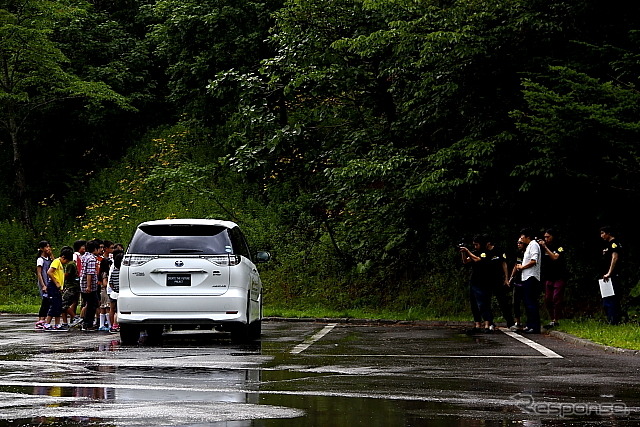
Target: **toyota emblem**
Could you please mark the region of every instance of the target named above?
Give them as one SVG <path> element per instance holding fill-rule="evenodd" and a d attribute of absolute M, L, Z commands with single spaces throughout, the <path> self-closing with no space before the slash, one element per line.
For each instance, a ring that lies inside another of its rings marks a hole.
<path fill-rule="evenodd" d="M 182 267 L 184 264 L 184 262 L 180 260 L 176 261 L 175 262 L 175 266 L 178 267 Z"/>

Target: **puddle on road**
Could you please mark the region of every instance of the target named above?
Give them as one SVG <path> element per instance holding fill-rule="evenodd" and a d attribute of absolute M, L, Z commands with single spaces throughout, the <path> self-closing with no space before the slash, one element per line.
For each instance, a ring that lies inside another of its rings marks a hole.
<path fill-rule="evenodd" d="M 161 376 L 138 377 L 130 374 L 149 370 L 111 368 L 107 372 L 116 376 L 119 370 L 122 377 L 108 381 L 113 386 L 49 385 L 0 387 L 0 427 L 20 425 L 77 426 L 215 425 L 241 427 L 333 426 L 338 427 L 366 426 L 497 427 L 514 426 L 537 427 L 584 426 L 637 426 L 638 408 L 633 409 L 636 419 L 610 414 L 604 417 L 584 416 L 576 417 L 540 416 L 524 413 L 513 398 L 489 399 L 467 393 L 447 394 L 441 390 L 431 395 L 424 392 L 413 395 L 403 394 L 385 394 L 380 389 L 345 392 L 343 387 L 315 391 L 310 378 L 324 377 L 331 383 L 331 374 L 317 374 L 276 369 L 196 370 L 170 369 L 174 382 L 152 383 Z M 289 386 L 297 381 L 302 381 L 294 391 Z M 562 401 L 562 395 L 552 396 L 554 402 Z M 349 390 L 361 388 L 354 383 Z M 191 382 L 196 376 L 200 382 L 196 384 Z M 565 400 L 573 399 L 564 395 Z"/>
<path fill-rule="evenodd" d="M 0 426 L 31 425 L 66 426 L 106 426 L 181 425 L 187 426 L 206 425 L 260 427 L 319 426 L 351 427 L 355 425 L 364 425 L 368 427 L 407 426 L 456 427 L 491 427 L 520 426 L 530 427 L 591 426 L 638 426 L 637 422 L 624 417 L 572 417 L 548 419 L 522 413 L 515 407 L 480 404 L 469 407 L 447 402 L 375 398 L 369 397 L 259 393 L 246 394 L 247 401 L 241 402 L 190 400 L 165 402 L 149 401 L 127 401 L 118 397 L 118 390 L 90 393 L 84 396 L 77 396 L 56 388 L 32 390 L 32 393 L 47 393 L 48 400 L 42 401 L 40 406 L 28 408 L 33 403 L 23 398 L 15 417 L 7 418 L 0 412 Z M 24 393 L 30 391 L 14 389 L 14 393 Z M 7 394 L 0 392 L 0 397 Z"/>
<path fill-rule="evenodd" d="M 509 396 L 493 399 L 484 382 L 450 373 L 443 379 L 445 361 L 439 359 L 427 362 L 419 372 L 422 379 L 416 380 L 416 367 L 412 365 L 405 376 L 401 366 L 396 368 L 395 375 L 389 374 L 387 365 L 374 358 L 364 358 L 365 364 L 356 368 L 339 364 L 334 357 L 310 354 L 304 359 L 288 354 L 289 341 L 273 341 L 254 345 L 239 346 L 215 334 L 210 340 L 198 341 L 176 336 L 168 340 L 167 345 L 120 348 L 118 340 L 106 340 L 95 347 L 54 351 L 65 355 L 57 360 L 63 361 L 73 353 L 81 353 L 82 369 L 68 376 L 63 362 L 60 371 L 50 370 L 38 375 L 31 374 L 35 367 L 22 357 L 10 360 L 26 362 L 19 367 L 29 376 L 32 385 L 19 385 L 19 376 L 4 375 L 5 385 L 0 387 L 0 426 L 144 426 L 157 425 L 245 427 L 330 426 L 342 427 L 365 426 L 497 427 L 516 426 L 532 427 L 589 426 L 639 426 L 639 410 L 634 408 L 631 416 L 576 417 L 540 416 L 525 413 Z M 451 338 L 461 347 L 492 347 L 496 345 L 482 337 L 470 337 L 460 334 Z M 579 401 L 582 396 L 594 396 L 589 390 L 572 390 L 572 398 L 566 394 L 546 395 L 546 402 Z M 628 402 L 639 402 L 632 388 L 627 395 L 601 395 L 601 401 L 628 398 Z M 171 343 L 189 349 L 189 356 L 183 359 L 171 357 Z M 340 343 L 335 349 L 325 348 L 330 355 L 344 351 Z M 14 365 L 8 364 L 4 373 L 18 372 Z M 355 346 L 352 352 L 363 352 L 368 349 Z M 394 346 L 394 340 L 388 340 L 381 345 Z M 164 366 L 156 366 L 155 359 L 162 359 Z M 455 363 L 476 364 L 475 360 Z M 350 335 L 344 339 L 350 343 L 354 341 Z M 43 364 L 48 361 L 36 358 L 36 362 Z M 519 384 L 510 388 L 523 390 Z M 125 357 L 117 355 L 124 350 Z"/>

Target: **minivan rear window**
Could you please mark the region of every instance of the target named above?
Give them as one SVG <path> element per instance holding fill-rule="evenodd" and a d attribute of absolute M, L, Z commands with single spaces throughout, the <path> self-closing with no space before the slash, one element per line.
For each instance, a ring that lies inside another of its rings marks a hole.
<path fill-rule="evenodd" d="M 173 225 L 153 225 L 139 226 L 129 246 L 128 253 L 133 254 L 158 255 L 178 255 L 225 254 L 234 253 L 226 227 L 210 225 L 171 224 Z"/>

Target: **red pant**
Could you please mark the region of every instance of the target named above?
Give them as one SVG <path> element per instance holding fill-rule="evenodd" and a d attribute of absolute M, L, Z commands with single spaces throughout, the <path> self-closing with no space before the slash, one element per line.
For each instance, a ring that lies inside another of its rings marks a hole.
<path fill-rule="evenodd" d="M 545 281 L 545 299 L 544 297 L 545 306 L 552 321 L 563 317 L 562 309 L 563 305 L 564 288 L 566 283 L 562 278 L 557 280 L 549 280 Z"/>

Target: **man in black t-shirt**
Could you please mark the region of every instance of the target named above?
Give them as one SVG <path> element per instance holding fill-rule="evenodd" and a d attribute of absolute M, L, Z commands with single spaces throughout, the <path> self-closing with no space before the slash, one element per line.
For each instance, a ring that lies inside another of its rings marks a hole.
<path fill-rule="evenodd" d="M 559 326 L 558 320 L 562 317 L 563 311 L 564 291 L 567 279 L 567 273 L 565 255 L 565 249 L 560 243 L 556 232 L 552 229 L 547 229 L 544 234 L 544 239 L 539 241 L 542 253 L 541 274 L 545 293 L 544 300 L 551 322 L 544 327 L 548 329 Z"/>
<path fill-rule="evenodd" d="M 506 262 L 504 256 L 492 245 L 489 237 L 485 235 L 476 235 L 473 240 L 474 249 L 471 250 L 465 247 L 460 248 L 463 263 L 471 265 L 472 271 L 470 281 L 470 299 L 477 329 L 481 320 L 477 316 L 478 313 L 484 323 L 484 333 L 492 332 L 493 328 L 493 314 L 491 308 L 491 298 L 497 287 L 503 285 L 507 279 L 507 275 Z"/>
<path fill-rule="evenodd" d="M 493 287 L 492 292 L 495 296 L 502 315 L 505 320 L 507 329 L 514 325 L 514 321 L 509 294 L 510 287 L 506 253 L 498 248 L 489 240 L 487 247 L 489 257 L 492 270 L 492 280 Z"/>
<path fill-rule="evenodd" d="M 524 329 L 521 322 L 522 310 L 521 308 L 524 301 L 523 289 L 522 272 L 517 269 L 516 266 L 522 264 L 525 247 L 524 241 L 519 238 L 517 241 L 517 251 L 515 257 L 515 262 L 513 266 L 509 282 L 512 289 L 512 303 L 514 320 L 514 324 L 510 329 L 514 332 Z"/>
<path fill-rule="evenodd" d="M 601 280 L 610 281 L 614 291 L 614 295 L 602 298 L 603 305 L 607 318 L 608 323 L 614 325 L 619 324 L 621 312 L 620 305 L 621 289 L 620 276 L 622 252 L 622 248 L 620 244 L 614 236 L 614 233 L 611 227 L 605 226 L 600 229 L 600 236 L 605 242 L 605 246 L 602 252 Z"/>

